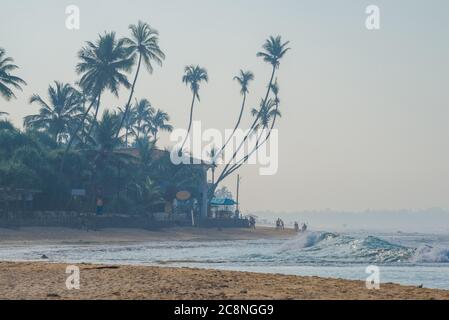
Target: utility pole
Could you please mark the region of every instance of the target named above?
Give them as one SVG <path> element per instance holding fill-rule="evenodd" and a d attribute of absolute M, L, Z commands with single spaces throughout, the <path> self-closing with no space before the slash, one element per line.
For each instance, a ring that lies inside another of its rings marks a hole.
<path fill-rule="evenodd" d="M 240 181 L 241 181 L 240 175 L 237 175 L 237 189 L 236 196 L 237 208 L 236 210 L 239 215 L 240 211 L 239 208 L 240 210 L 239 204 L 240 206 L 239 199 L 239 198 Z"/>

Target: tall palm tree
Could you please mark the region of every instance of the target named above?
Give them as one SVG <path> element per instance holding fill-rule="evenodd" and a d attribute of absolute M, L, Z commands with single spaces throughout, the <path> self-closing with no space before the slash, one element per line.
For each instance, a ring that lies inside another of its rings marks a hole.
<path fill-rule="evenodd" d="M 35 103 L 39 105 L 40 109 L 38 114 L 26 116 L 24 119 L 24 127 L 32 129 L 46 129 L 56 142 L 61 142 L 62 134 L 69 134 L 70 124 L 77 120 L 79 121 L 83 113 L 82 96 L 79 92 L 70 85 L 55 81 L 54 86 L 49 85 L 48 92 L 48 103 L 41 96 L 34 94 L 30 99 L 31 104 Z"/>
<path fill-rule="evenodd" d="M 15 89 L 22 90 L 21 85 L 26 85 L 26 82 L 20 78 L 11 74 L 11 72 L 19 68 L 16 65 L 12 64 L 14 60 L 10 57 L 5 56 L 6 53 L 4 49 L 0 48 L 0 95 L 4 97 L 8 102 L 12 98 L 16 98 L 15 94 L 10 87 L 14 87 Z"/>
<path fill-rule="evenodd" d="M 133 130 L 134 128 L 136 138 L 140 138 L 142 134 L 146 135 L 151 123 L 153 115 L 154 115 L 155 111 L 150 102 L 146 99 L 141 99 L 140 101 L 136 101 L 136 103 L 132 111 L 134 119 L 134 125 Z"/>
<path fill-rule="evenodd" d="M 234 128 L 232 133 L 222 147 L 218 153 L 219 156 L 223 151 L 224 151 L 234 135 L 236 131 L 240 125 L 242 117 L 244 112 L 247 96 L 249 92 L 249 85 L 250 81 L 254 80 L 254 74 L 250 71 L 246 71 L 240 70 L 240 74 L 239 75 L 234 77 L 234 81 L 235 79 L 239 84 L 241 88 L 240 93 L 242 94 L 243 98 L 239 116 L 236 124 Z"/>
<path fill-rule="evenodd" d="M 125 43 L 131 52 L 138 55 L 137 67 L 134 79 L 132 84 L 130 93 L 120 125 L 118 129 L 117 136 L 118 136 L 121 129 L 129 112 L 135 88 L 142 62 L 144 63 L 150 75 L 153 71 L 152 61 L 155 61 L 157 64 L 162 65 L 162 61 L 165 59 L 165 55 L 159 46 L 159 34 L 157 30 L 153 29 L 146 23 L 139 21 L 137 25 L 130 25 L 129 28 L 131 31 L 131 38 L 126 38 Z"/>
<path fill-rule="evenodd" d="M 259 57 L 262 57 L 265 62 L 269 63 L 272 67 L 272 71 L 270 79 L 267 87 L 267 91 L 263 99 L 260 108 L 260 112 L 256 116 L 248 132 L 233 155 L 230 162 L 226 165 L 213 187 L 213 188 L 217 188 L 218 184 L 235 171 L 233 168 L 229 168 L 233 159 L 234 161 L 240 150 L 243 146 L 257 125 L 259 121 L 259 117 L 263 114 L 262 108 L 267 104 L 270 93 L 272 89 L 273 81 L 275 77 L 276 71 L 280 66 L 280 61 L 291 48 L 288 47 L 289 41 L 283 43 L 281 36 L 274 37 L 270 36 L 266 41 L 263 46 L 263 50 L 255 54 Z"/>
<path fill-rule="evenodd" d="M 173 130 L 173 126 L 167 123 L 171 120 L 170 119 L 169 115 L 165 112 L 159 109 L 158 109 L 151 119 L 151 126 L 150 131 L 153 136 L 154 140 L 157 140 L 157 136 L 159 132 L 159 131 L 163 131 L 172 132 Z"/>
<path fill-rule="evenodd" d="M 261 109 L 266 102 L 267 104 L 268 97 L 270 93 L 275 75 L 276 70 L 279 69 L 280 63 L 281 60 L 284 56 L 291 48 L 288 47 L 289 41 L 282 43 L 281 36 L 274 37 L 270 36 L 263 46 L 263 51 L 258 52 L 257 55 L 258 57 L 262 57 L 265 62 L 271 64 L 272 68 L 272 72 L 267 91 L 266 95 L 263 101 L 265 102 L 261 105 Z M 257 123 L 257 117 L 256 120 Z"/>
<path fill-rule="evenodd" d="M 235 171 L 248 159 L 258 150 L 258 148 L 268 141 L 275 126 L 276 120 L 282 116 L 279 110 L 280 103 L 279 92 L 279 87 L 277 78 L 273 84 L 272 83 L 271 90 L 274 95 L 274 99 L 269 99 L 265 106 L 258 110 L 258 109 L 253 108 L 252 111 L 253 116 L 259 116 L 259 123 L 256 125 L 255 130 L 261 127 L 265 130 L 266 136 L 263 138 L 264 131 L 261 131 L 258 137 L 257 136 L 256 144 L 253 150 L 246 155 L 239 163 L 233 166 L 229 172 L 232 173 Z M 269 124 L 271 121 L 271 127 Z"/>
<path fill-rule="evenodd" d="M 130 72 L 135 58 L 126 47 L 124 39 L 117 39 L 115 32 L 111 32 L 99 36 L 99 38 L 95 43 L 87 42 L 85 47 L 80 50 L 78 57 L 81 61 L 77 64 L 76 69 L 77 73 L 81 75 L 79 84 L 83 91 L 92 98 L 89 106 L 85 112 L 80 123 L 72 134 L 61 164 L 61 171 L 64 163 L 65 154 L 69 151 L 74 140 L 78 132 L 84 125 L 85 120 L 95 103 L 96 103 L 96 109 L 94 119 L 95 122 L 99 110 L 102 93 L 107 89 L 117 97 L 119 88 L 122 85 L 127 88 L 131 86 L 125 74 Z"/>
<path fill-rule="evenodd" d="M 192 124 L 194 107 L 195 101 L 197 98 L 200 102 L 199 90 L 201 81 L 208 82 L 209 78 L 208 75 L 207 70 L 197 65 L 197 66 L 190 65 L 190 66 L 185 67 L 185 73 L 182 79 L 182 82 L 189 86 L 191 90 L 193 95 L 192 100 L 190 111 L 190 115 L 188 128 L 186 136 L 184 141 L 180 149 L 181 154 L 188 137 L 191 129 Z"/>

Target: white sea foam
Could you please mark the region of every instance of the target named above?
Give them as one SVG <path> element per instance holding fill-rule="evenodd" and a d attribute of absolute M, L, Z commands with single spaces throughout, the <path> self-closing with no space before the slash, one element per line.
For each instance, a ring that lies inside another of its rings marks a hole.
<path fill-rule="evenodd" d="M 419 263 L 449 263 L 449 248 L 434 247 L 427 245 L 423 245 L 416 249 L 415 255 L 410 259 L 414 262 Z"/>

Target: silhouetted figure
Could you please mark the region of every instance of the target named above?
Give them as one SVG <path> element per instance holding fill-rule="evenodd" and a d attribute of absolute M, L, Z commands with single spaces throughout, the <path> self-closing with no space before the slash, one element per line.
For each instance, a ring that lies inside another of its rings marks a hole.
<path fill-rule="evenodd" d="M 249 219 L 250 227 L 252 229 L 256 229 L 256 220 L 255 218 L 251 216 Z"/>
<path fill-rule="evenodd" d="M 302 232 L 306 232 L 308 228 L 308 227 L 306 223 L 303 223 L 302 226 L 302 231 L 301 229 Z"/>
<path fill-rule="evenodd" d="M 98 215 L 102 215 L 103 213 L 103 209 L 104 203 L 102 197 L 98 197 L 96 203 L 96 214 Z"/>
<path fill-rule="evenodd" d="M 300 231 L 298 222 L 295 222 L 294 225 L 295 232 L 299 233 Z"/>

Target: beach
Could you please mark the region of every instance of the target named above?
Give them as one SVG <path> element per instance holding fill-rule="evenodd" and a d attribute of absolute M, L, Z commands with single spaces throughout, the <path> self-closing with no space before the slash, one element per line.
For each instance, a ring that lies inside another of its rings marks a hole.
<path fill-rule="evenodd" d="M 310 299 L 314 300 L 329 299 L 335 300 L 350 299 L 376 300 L 391 299 L 395 300 L 418 299 L 449 299 L 449 291 L 425 289 L 415 287 L 392 284 L 382 284 L 380 290 L 367 290 L 364 282 L 321 278 L 223 271 L 180 268 L 168 268 L 137 266 L 115 266 L 80 264 L 80 289 L 67 290 L 65 283 L 68 276 L 66 272 L 67 264 L 53 264 L 36 262 L 22 263 L 0 262 L 0 299 L 61 299 L 65 300 L 80 299 L 119 299 L 162 299 L 192 300 L 215 299 L 225 300 L 242 299 L 282 299 L 295 300 Z"/>
<path fill-rule="evenodd" d="M 172 240 L 181 241 L 215 241 L 238 240 L 271 239 L 287 239 L 298 235 L 293 229 L 278 230 L 268 227 L 262 227 L 255 229 L 221 229 L 213 228 L 209 229 L 195 228 L 173 228 L 154 231 L 139 229 L 107 229 L 96 231 L 87 231 L 75 229 L 61 228 L 50 228 L 30 227 L 32 228 L 8 229 L 0 229 L 0 245 L 31 244 L 109 244 L 137 243 L 151 241 L 168 241 Z"/>
<path fill-rule="evenodd" d="M 0 299 L 190 299 L 331 299 L 335 300 L 352 299 L 449 299 L 449 291 L 405 286 L 389 283 L 381 283 L 381 290 L 367 290 L 364 281 L 355 281 L 312 276 L 285 275 L 274 273 L 265 273 L 216 270 L 205 268 L 164 266 L 162 262 L 155 266 L 146 266 L 139 264 L 124 264 L 119 262 L 110 264 L 76 262 L 72 264 L 80 268 L 80 290 L 67 290 L 65 283 L 67 278 L 66 269 L 69 263 L 62 263 L 66 260 L 52 261 L 54 251 L 44 252 L 49 256 L 49 260 L 43 259 L 35 252 L 27 262 L 0 262 Z M 0 248 L 26 248 L 36 246 L 66 248 L 70 252 L 76 248 L 105 248 L 131 248 L 142 243 L 157 243 L 166 241 L 178 243 L 205 243 L 216 242 L 221 248 L 224 243 L 240 240 L 245 241 L 261 241 L 268 238 L 274 241 L 290 241 L 297 236 L 292 229 L 280 230 L 262 227 L 255 230 L 245 229 L 212 229 L 184 228 L 153 231 L 130 229 L 109 229 L 98 231 L 85 231 L 61 228 L 40 228 L 4 229 L 0 230 Z M 99 250 L 95 255 L 102 254 Z"/>

